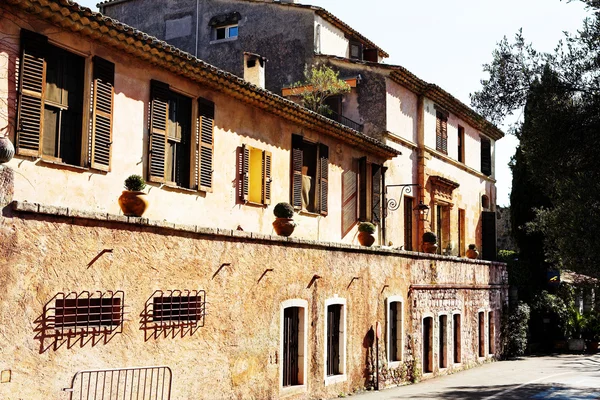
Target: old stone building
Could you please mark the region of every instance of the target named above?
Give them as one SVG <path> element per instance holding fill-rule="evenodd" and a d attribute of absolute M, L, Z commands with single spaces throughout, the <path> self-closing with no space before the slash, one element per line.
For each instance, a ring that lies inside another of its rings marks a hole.
<path fill-rule="evenodd" d="M 400 151 L 402 155 L 386 162 L 380 173 L 384 182 L 383 215 L 373 213 L 364 217 L 385 228 L 380 234 L 379 243 L 399 246 L 411 250 L 420 248 L 422 234 L 431 229 L 439 238 L 439 253 L 463 256 L 469 244 L 476 244 L 485 260 L 496 260 L 496 240 L 495 141 L 503 137 L 503 132 L 438 86 L 424 81 L 402 67 L 381 63 L 388 54 L 357 31 L 322 8 L 289 1 L 263 0 L 183 0 L 156 7 L 156 0 L 109 0 L 99 3 L 100 9 L 108 15 L 167 41 L 215 65 L 239 76 L 243 73 L 241 64 L 244 52 L 257 53 L 266 58 L 266 88 L 294 100 L 290 85 L 303 79 L 303 72 L 307 67 L 325 64 L 335 69 L 352 88 L 351 93 L 327 99 L 331 110 L 330 118 L 379 140 Z M 426 225 L 412 219 L 413 211 L 421 202 L 429 207 L 431 217 Z M 410 191 L 404 191 L 406 183 L 414 185 Z M 392 219 L 387 225 L 385 218 Z"/>
<path fill-rule="evenodd" d="M 4 289 L 0 295 L 0 399 L 105 399 L 142 397 L 153 399 L 328 398 L 374 384 L 378 374 L 382 386 L 399 383 L 421 373 L 426 378 L 463 369 L 494 358 L 498 351 L 498 331 L 502 307 L 506 299 L 506 272 L 504 264 L 406 250 L 387 246 L 363 247 L 356 245 L 357 223 L 364 215 L 385 215 L 381 200 L 385 193 L 382 165 L 395 159 L 412 166 L 414 155 L 312 112 L 260 87 L 262 58 L 246 53 L 247 82 L 149 35 L 66 0 L 8 0 L 0 4 L 0 131 L 15 144 L 17 155 L 0 169 L 0 278 Z M 142 218 L 123 216 L 117 202 L 125 179 L 133 173 L 146 177 L 150 208 Z M 298 207 L 293 219 L 299 224 L 290 238 L 273 235 L 273 204 L 287 201 Z M 378 223 L 378 236 L 401 244 L 405 233 L 390 216 Z M 433 189 L 423 185 L 424 199 L 443 197 L 449 183 L 439 176 Z M 418 226 L 427 223 L 409 206 L 406 212 Z"/>

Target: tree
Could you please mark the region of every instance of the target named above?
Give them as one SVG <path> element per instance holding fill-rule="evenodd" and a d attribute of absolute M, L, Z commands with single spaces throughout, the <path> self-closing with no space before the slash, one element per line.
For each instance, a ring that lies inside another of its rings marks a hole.
<path fill-rule="evenodd" d="M 322 115 L 329 115 L 331 112 L 330 108 L 325 104 L 326 99 L 330 97 L 350 92 L 351 88 L 345 81 L 339 78 L 339 73 L 324 65 L 319 67 L 314 66 L 304 71 L 305 80 L 302 82 L 298 82 L 292 85 L 292 94 L 300 96 L 303 106 Z"/>
<path fill-rule="evenodd" d="M 600 173 L 600 30 L 600 0 L 585 0 L 593 14 L 584 21 L 582 30 L 572 36 L 567 34 L 552 53 L 540 53 L 524 40 L 522 32 L 517 33 L 514 43 L 509 43 L 505 37 L 494 52 L 492 62 L 483 67 L 491 76 L 482 82 L 482 90 L 470 96 L 474 107 L 495 123 L 502 122 L 507 116 L 524 107 L 524 121 L 515 125 L 510 129 L 520 140 L 520 146 L 514 162 L 513 173 L 521 174 L 513 177 L 512 205 L 521 216 L 513 220 L 519 225 L 515 229 L 530 235 L 542 235 L 544 260 L 557 266 L 594 276 L 600 276 L 600 270 L 596 261 L 600 252 Z M 535 197 L 532 202 L 527 196 Z"/>

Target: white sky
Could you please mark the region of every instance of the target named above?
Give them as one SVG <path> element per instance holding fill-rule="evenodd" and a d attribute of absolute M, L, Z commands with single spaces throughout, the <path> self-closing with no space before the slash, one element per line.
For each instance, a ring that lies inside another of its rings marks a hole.
<path fill-rule="evenodd" d="M 302 0 L 298 2 L 323 7 L 371 40 L 391 55 L 385 63 L 402 65 L 422 79 L 440 86 L 469 106 L 469 94 L 480 89 L 480 80 L 485 77 L 481 65 L 490 62 L 492 52 L 503 36 L 513 37 L 519 28 L 523 28 L 525 38 L 541 51 L 551 51 L 562 37 L 562 31 L 574 32 L 579 29 L 586 14 L 584 7 L 579 1 L 568 2 L 557 0 L 427 0 Z M 508 205 L 512 178 L 508 164 L 518 142 L 510 135 L 497 142 L 496 152 L 497 204 Z M 81 0 L 77 3 L 95 9 L 96 0 Z M 155 0 L 158 5 L 165 0 Z"/>

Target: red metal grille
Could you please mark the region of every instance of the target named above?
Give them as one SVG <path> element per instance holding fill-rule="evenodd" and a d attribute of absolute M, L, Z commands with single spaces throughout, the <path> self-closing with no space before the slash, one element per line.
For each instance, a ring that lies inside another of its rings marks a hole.
<path fill-rule="evenodd" d="M 148 331 L 152 330 L 156 333 L 160 332 L 175 331 L 175 328 L 182 328 L 181 333 L 184 334 L 184 328 L 187 333 L 192 334 L 199 328 L 204 326 L 206 311 L 206 296 L 204 290 L 171 290 L 167 291 L 157 290 L 147 302 L 145 311 L 142 315 L 142 328 Z"/>

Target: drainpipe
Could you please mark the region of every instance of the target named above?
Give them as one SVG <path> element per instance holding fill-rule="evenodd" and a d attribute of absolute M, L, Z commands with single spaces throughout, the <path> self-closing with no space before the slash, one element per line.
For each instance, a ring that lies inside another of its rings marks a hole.
<path fill-rule="evenodd" d="M 425 150 L 424 135 L 424 95 L 420 94 L 418 98 L 417 113 L 417 182 L 419 185 L 419 201 L 423 201 L 424 204 L 427 204 L 425 197 L 425 185 L 426 181 L 425 176 L 425 168 L 427 155 Z M 416 250 L 420 251 L 422 244 L 422 237 L 425 230 L 425 221 L 421 220 L 420 215 L 417 218 L 417 237 L 416 244 L 417 242 Z"/>
<path fill-rule="evenodd" d="M 196 0 L 196 25 L 195 46 L 195 50 L 194 55 L 197 59 L 198 55 L 198 50 L 199 30 L 199 4 L 200 0 Z"/>

